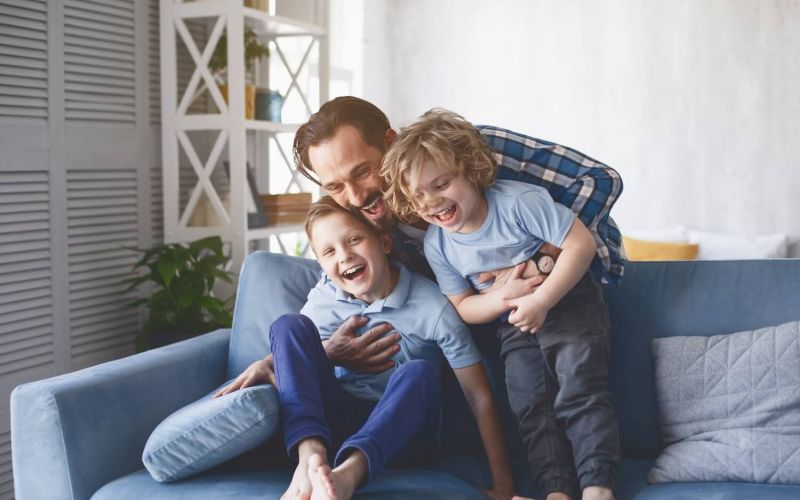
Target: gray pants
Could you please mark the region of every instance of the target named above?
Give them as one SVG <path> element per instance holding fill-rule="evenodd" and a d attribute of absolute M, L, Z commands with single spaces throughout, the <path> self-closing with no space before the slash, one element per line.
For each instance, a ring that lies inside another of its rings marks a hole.
<path fill-rule="evenodd" d="M 610 330 L 607 310 L 600 287 L 588 273 L 551 311 L 537 334 L 526 333 L 504 322 L 497 331 L 501 346 L 501 356 L 505 366 L 506 382 L 510 406 L 516 417 L 535 485 L 545 495 L 558 491 L 580 499 L 580 491 L 587 486 L 602 486 L 613 488 L 620 460 L 618 428 L 614 411 L 607 388 L 607 379 L 610 351 Z"/>

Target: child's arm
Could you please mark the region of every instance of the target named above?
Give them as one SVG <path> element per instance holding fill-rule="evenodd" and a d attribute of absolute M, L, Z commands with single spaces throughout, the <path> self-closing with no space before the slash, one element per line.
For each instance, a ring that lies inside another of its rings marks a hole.
<path fill-rule="evenodd" d="M 477 324 L 486 323 L 494 320 L 512 308 L 511 300 L 530 294 L 537 286 L 539 282 L 524 278 L 523 273 L 527 262 L 522 262 L 513 268 L 511 275 L 501 287 L 487 294 L 479 294 L 471 288 L 459 294 L 447 296 L 464 322 L 470 324 Z"/>
<path fill-rule="evenodd" d="M 492 491 L 488 493 L 491 498 L 513 498 L 514 492 L 513 477 L 511 473 L 507 448 L 501 429 L 499 414 L 494 401 L 487 376 L 482 363 L 476 363 L 466 367 L 455 369 L 455 374 L 464 393 L 471 410 L 477 421 L 480 435 L 488 458 L 492 480 Z"/>
<path fill-rule="evenodd" d="M 534 331 L 543 325 L 548 311 L 563 298 L 566 293 L 576 284 L 587 271 L 596 251 L 596 244 L 592 235 L 583 223 L 579 219 L 575 218 L 561 247 L 562 250 L 550 275 L 532 294 L 508 301 L 515 310 L 509 315 L 509 323 L 525 331 Z"/>

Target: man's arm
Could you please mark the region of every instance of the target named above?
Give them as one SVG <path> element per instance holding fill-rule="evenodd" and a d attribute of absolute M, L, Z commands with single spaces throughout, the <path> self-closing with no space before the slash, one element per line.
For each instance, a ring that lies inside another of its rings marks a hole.
<path fill-rule="evenodd" d="M 513 479 L 510 468 L 507 446 L 501 430 L 500 419 L 492 394 L 486 373 L 481 363 L 476 363 L 472 365 L 454 370 L 456 376 L 472 412 L 476 419 L 489 464 L 492 480 L 492 490 L 488 493 L 490 498 L 512 498 L 514 494 Z"/>
<path fill-rule="evenodd" d="M 478 130 L 495 153 L 495 159 L 500 167 L 505 167 L 508 171 L 498 170 L 498 178 L 521 180 L 512 175 L 517 172 L 526 172 L 532 178 L 523 180 L 547 188 L 555 201 L 571 208 L 586 226 L 591 229 L 606 218 L 623 189 L 621 176 L 612 168 L 576 150 L 557 144 L 496 127 L 486 126 L 477 126 Z"/>
<path fill-rule="evenodd" d="M 612 168 L 574 149 L 500 128 L 488 126 L 476 126 L 478 130 L 494 152 L 495 160 L 498 165 L 497 179 L 507 179 L 525 182 L 545 187 L 555 201 L 570 208 L 590 231 L 597 245 L 596 260 L 591 266 L 598 272 L 604 282 L 618 283 L 623 273 L 623 263 L 620 233 L 614 221 L 609 217 L 610 211 L 623 189 L 622 177 Z"/>
<path fill-rule="evenodd" d="M 395 362 L 391 358 L 399 349 L 400 333 L 385 335 L 393 330 L 392 324 L 385 323 L 370 329 L 359 336 L 355 336 L 355 331 L 369 320 L 365 317 L 352 315 L 330 337 L 322 342 L 328 357 L 332 364 L 345 367 L 355 372 L 372 373 L 380 373 L 394 366 Z M 270 353 L 266 358 L 255 361 L 230 384 L 218 391 L 214 397 L 222 396 L 241 389 L 268 382 L 278 387 L 274 372 L 273 357 Z"/>

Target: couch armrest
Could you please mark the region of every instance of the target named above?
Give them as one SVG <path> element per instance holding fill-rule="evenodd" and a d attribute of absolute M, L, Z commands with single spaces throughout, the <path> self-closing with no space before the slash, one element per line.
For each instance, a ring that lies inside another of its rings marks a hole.
<path fill-rule="evenodd" d="M 56 377 L 19 386 L 11 394 L 11 429 L 13 472 L 17 500 L 40 499 L 86 499 L 107 482 L 143 467 L 141 457 L 144 445 L 152 430 L 168 415 L 177 409 L 203 396 L 225 381 L 230 329 L 217 331 L 182 342 Z"/>

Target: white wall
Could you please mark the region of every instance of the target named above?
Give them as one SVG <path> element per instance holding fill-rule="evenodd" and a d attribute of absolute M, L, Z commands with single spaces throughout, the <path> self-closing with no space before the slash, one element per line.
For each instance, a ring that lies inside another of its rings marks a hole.
<path fill-rule="evenodd" d="M 800 0 L 532 0 L 524 1 L 432 0 L 376 1 L 365 2 L 364 96 L 386 110 L 395 125 L 405 125 L 432 106 L 444 106 L 464 115 L 473 122 L 498 125 L 574 147 L 615 167 L 622 175 L 626 188 L 612 214 L 623 229 L 657 229 L 680 223 L 745 235 L 787 232 L 797 241 L 800 233 Z"/>

